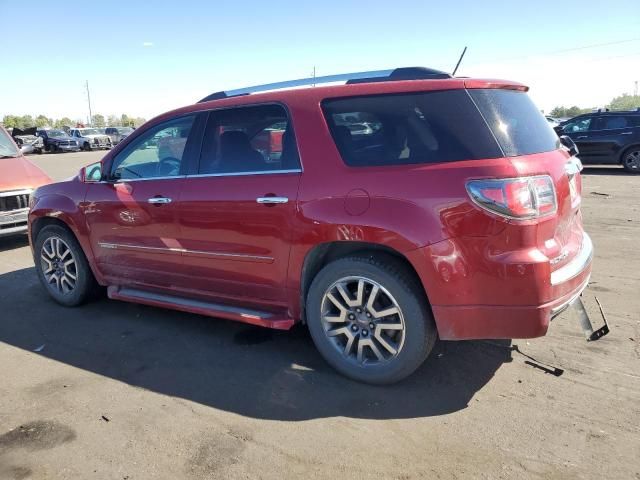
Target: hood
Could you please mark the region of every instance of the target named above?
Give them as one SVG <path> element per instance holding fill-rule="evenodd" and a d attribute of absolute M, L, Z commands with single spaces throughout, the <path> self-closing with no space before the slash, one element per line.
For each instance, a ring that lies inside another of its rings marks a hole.
<path fill-rule="evenodd" d="M 35 136 L 37 131 L 37 127 L 33 127 L 25 129 L 14 128 L 11 133 L 12 137 L 21 136 L 25 136 L 29 135 L 31 136 Z"/>
<path fill-rule="evenodd" d="M 76 140 L 75 138 L 67 135 L 65 135 L 63 136 L 49 137 L 49 141 L 67 141 Z"/>
<path fill-rule="evenodd" d="M 53 181 L 40 169 L 23 156 L 19 156 L 14 158 L 0 158 L 0 191 L 4 191 L 24 189 L 34 189 L 45 184 L 51 183 Z"/>

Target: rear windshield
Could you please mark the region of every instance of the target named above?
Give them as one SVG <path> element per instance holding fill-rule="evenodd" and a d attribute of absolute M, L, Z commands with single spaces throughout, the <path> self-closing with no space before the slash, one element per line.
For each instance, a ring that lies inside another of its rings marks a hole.
<path fill-rule="evenodd" d="M 525 93 L 506 90 L 454 90 L 405 94 L 380 95 L 327 100 L 321 105 L 334 140 L 345 163 L 351 166 L 367 166 L 430 163 L 515 156 L 554 150 L 559 147 L 559 139 L 544 117 L 537 109 Z"/>
<path fill-rule="evenodd" d="M 492 89 L 479 89 L 468 91 L 486 120 L 506 156 L 512 156 L 525 155 L 550 151 L 559 148 L 559 138 L 547 120 L 537 108 L 526 93 L 512 90 Z"/>

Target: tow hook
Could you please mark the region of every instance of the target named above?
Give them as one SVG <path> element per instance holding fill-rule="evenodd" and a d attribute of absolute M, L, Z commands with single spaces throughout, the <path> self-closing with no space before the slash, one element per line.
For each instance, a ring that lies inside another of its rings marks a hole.
<path fill-rule="evenodd" d="M 594 330 L 587 312 L 580 296 L 572 303 L 579 318 L 579 321 L 585 335 L 587 342 L 596 341 L 609 333 L 609 327 L 602 306 L 597 298 L 595 298 L 605 325 L 594 331 Z"/>

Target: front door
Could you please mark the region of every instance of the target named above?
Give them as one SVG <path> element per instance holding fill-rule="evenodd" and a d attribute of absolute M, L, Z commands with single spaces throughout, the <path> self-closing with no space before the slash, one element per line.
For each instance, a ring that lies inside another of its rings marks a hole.
<path fill-rule="evenodd" d="M 195 175 L 187 177 L 179 202 L 179 242 L 183 248 L 183 261 L 190 274 L 195 293 L 230 301 L 243 302 L 249 299 L 276 307 L 286 304 L 286 291 L 285 284 L 296 209 L 296 200 L 301 171 L 294 138 L 284 107 L 277 105 L 265 105 L 212 112 L 209 117 L 198 169 Z"/>
<path fill-rule="evenodd" d="M 199 139 L 191 140 L 189 136 L 194 120 L 194 116 L 184 116 L 150 128 L 114 157 L 102 182 L 90 184 L 85 200 L 84 207 L 92 247 L 98 268 L 114 285 L 136 284 L 160 287 L 171 287 L 184 282 L 180 247 L 177 241 L 176 213 L 188 158 L 195 149 L 190 143 L 199 145 Z"/>

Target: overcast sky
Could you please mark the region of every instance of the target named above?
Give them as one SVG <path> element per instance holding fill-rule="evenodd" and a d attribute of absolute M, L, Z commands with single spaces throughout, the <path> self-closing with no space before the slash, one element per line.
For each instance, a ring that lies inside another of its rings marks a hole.
<path fill-rule="evenodd" d="M 79 4 L 33 0 L 27 9 L 22 2 L 0 0 L 0 22 L 4 46 L 0 71 L 0 118 L 6 114 L 43 114 L 53 117 L 87 118 L 85 80 L 89 81 L 93 111 L 104 115 L 125 113 L 148 118 L 167 110 L 189 104 L 214 91 L 309 76 L 315 64 L 318 75 L 409 66 L 426 66 L 451 71 L 464 45 L 470 47 L 458 75 L 513 79 L 528 84 L 538 106 L 548 111 L 555 105 L 601 106 L 620 93 L 633 93 L 635 81 L 640 81 L 640 0 L 484 1 L 459 0 L 451 2 L 421 0 L 367 1 L 326 0 L 311 2 L 291 1 L 197 2 L 188 0 L 138 3 L 118 1 Z"/>

